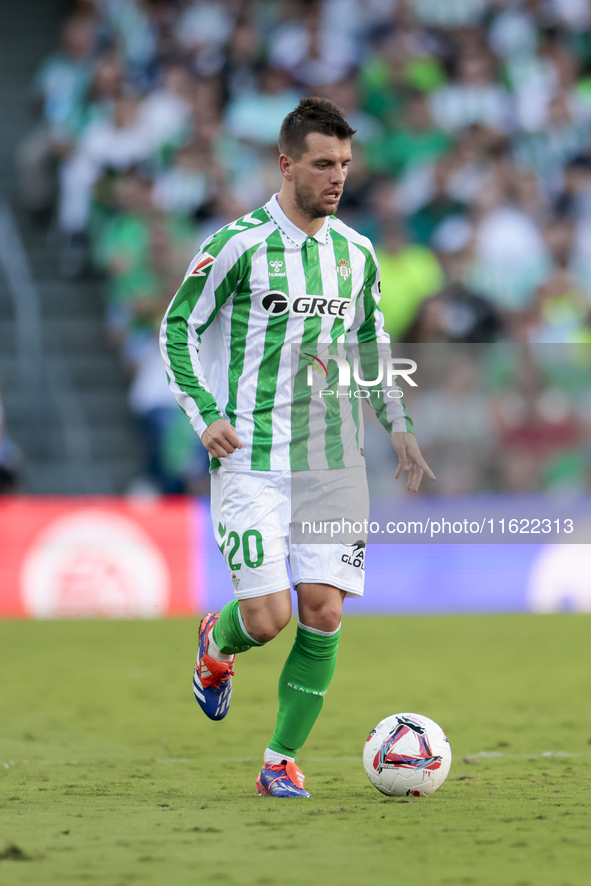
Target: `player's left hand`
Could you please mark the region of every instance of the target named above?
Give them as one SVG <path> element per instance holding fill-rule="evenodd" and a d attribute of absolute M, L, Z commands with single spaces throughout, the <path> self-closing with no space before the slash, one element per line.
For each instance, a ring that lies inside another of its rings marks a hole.
<path fill-rule="evenodd" d="M 407 432 L 394 432 L 391 437 L 393 446 L 398 456 L 399 464 L 395 476 L 397 480 L 404 471 L 409 471 L 407 486 L 408 491 L 417 492 L 424 472 L 433 482 L 436 477 L 422 456 L 414 434 Z"/>

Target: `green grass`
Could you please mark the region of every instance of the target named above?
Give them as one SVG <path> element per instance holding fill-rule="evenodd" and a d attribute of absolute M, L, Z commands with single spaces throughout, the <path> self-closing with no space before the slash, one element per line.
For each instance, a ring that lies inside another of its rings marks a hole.
<path fill-rule="evenodd" d="M 591 729 L 589 647 L 590 615 L 431 618 L 347 618 L 344 623 L 339 666 L 318 725 L 298 759 L 313 797 L 307 801 L 279 801 L 253 794 L 262 751 L 274 726 L 276 678 L 293 636 L 293 624 L 271 645 L 239 658 L 232 709 L 222 723 L 208 722 L 193 700 L 190 685 L 196 638 L 196 621 L 0 623 L 0 884 L 96 884 L 100 886 L 217 886 L 396 883 L 406 886 L 587 886 L 591 880 L 591 796 L 589 776 Z M 382 797 L 367 781 L 360 759 L 367 732 L 384 716 L 400 711 L 423 713 L 440 723 L 450 738 L 454 761 L 447 782 L 432 798 L 399 800 Z"/>

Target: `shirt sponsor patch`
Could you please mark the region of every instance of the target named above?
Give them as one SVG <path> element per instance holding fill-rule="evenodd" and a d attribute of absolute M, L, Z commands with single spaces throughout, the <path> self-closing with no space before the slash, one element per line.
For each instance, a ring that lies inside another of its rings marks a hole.
<path fill-rule="evenodd" d="M 204 276 L 207 269 L 218 259 L 206 252 L 204 252 L 190 273 L 190 276 Z"/>
<path fill-rule="evenodd" d="M 272 291 L 261 298 L 261 306 L 265 312 L 273 316 L 283 315 L 289 311 L 294 315 L 344 317 L 352 299 L 337 297 L 330 298 L 316 295 L 302 295 L 290 300 L 285 293 L 278 291 Z"/>

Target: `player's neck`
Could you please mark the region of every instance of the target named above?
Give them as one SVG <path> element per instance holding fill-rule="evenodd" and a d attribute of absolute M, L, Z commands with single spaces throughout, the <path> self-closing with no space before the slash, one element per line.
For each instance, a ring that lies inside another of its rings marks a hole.
<path fill-rule="evenodd" d="M 291 194 L 282 187 L 277 196 L 277 200 L 282 210 L 290 221 L 305 234 L 312 236 L 318 232 L 324 223 L 326 217 L 311 218 L 299 210 Z"/>

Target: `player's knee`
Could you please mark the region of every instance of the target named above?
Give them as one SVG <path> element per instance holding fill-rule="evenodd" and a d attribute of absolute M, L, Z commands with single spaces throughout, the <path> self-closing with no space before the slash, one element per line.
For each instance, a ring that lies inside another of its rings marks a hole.
<path fill-rule="evenodd" d="M 291 615 L 291 603 L 288 596 L 285 600 L 280 600 L 275 597 L 270 606 L 243 613 L 246 628 L 249 634 L 259 643 L 266 643 L 274 639 L 289 622 Z"/>
<path fill-rule="evenodd" d="M 314 629 L 330 633 L 336 631 L 341 623 L 342 615 L 342 606 L 336 604 L 331 601 L 312 606 L 308 606 L 305 612 L 300 614 L 300 619 L 303 624 Z"/>
<path fill-rule="evenodd" d="M 262 618 L 255 619 L 253 624 L 249 624 L 247 628 L 252 637 L 259 643 L 266 643 L 274 639 L 283 629 L 289 621 L 289 617 L 285 618 L 276 616 L 273 618 L 262 619 Z"/>
<path fill-rule="evenodd" d="M 281 630 L 273 625 L 266 625 L 255 628 L 251 633 L 254 639 L 259 643 L 264 644 L 269 642 L 275 638 Z"/>

